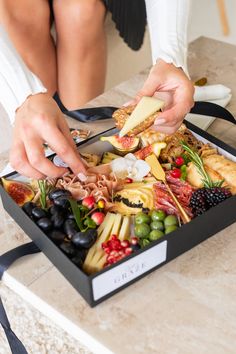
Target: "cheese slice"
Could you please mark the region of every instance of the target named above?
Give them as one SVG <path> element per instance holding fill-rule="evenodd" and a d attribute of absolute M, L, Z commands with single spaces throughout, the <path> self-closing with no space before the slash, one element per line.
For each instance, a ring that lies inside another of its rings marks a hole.
<path fill-rule="evenodd" d="M 151 172 L 156 179 L 161 181 L 165 181 L 166 177 L 165 178 L 165 173 L 160 163 L 157 158 L 154 154 L 150 154 L 145 160 L 151 168 Z"/>
<path fill-rule="evenodd" d="M 133 129 L 147 119 L 148 117 L 156 112 L 161 110 L 164 106 L 164 102 L 156 98 L 152 97 L 147 97 L 145 96 L 141 98 L 141 99 L 130 116 L 126 121 L 124 125 L 119 134 L 120 137 L 122 137 L 128 133 L 129 131 Z"/>

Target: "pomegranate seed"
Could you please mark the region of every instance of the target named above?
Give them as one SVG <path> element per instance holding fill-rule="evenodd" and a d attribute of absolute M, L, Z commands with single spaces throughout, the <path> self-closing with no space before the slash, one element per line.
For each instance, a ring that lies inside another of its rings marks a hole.
<path fill-rule="evenodd" d="M 178 166 L 182 166 L 185 162 L 182 156 L 178 156 L 175 160 L 175 164 Z"/>
<path fill-rule="evenodd" d="M 170 173 L 173 178 L 180 178 L 181 176 L 181 170 L 176 168 L 177 169 L 173 169 Z"/>
<path fill-rule="evenodd" d="M 117 235 L 113 234 L 112 236 L 111 234 L 110 240 L 115 240 L 115 242 L 118 238 Z"/>
<path fill-rule="evenodd" d="M 133 251 L 131 247 L 129 247 L 125 249 L 125 255 L 130 255 Z"/>
<path fill-rule="evenodd" d="M 117 240 L 112 240 L 110 241 L 111 245 L 111 248 L 114 250 L 118 250 L 122 248 L 121 245 L 120 240 L 116 239 Z"/>
<path fill-rule="evenodd" d="M 107 243 L 105 242 L 104 241 L 101 245 L 101 248 L 104 249 L 107 247 Z"/>
<path fill-rule="evenodd" d="M 123 256 L 125 254 L 123 250 L 118 252 L 119 256 Z"/>
<path fill-rule="evenodd" d="M 138 244 L 139 241 L 137 237 L 132 237 L 131 240 L 131 244 L 134 245 Z"/>
<path fill-rule="evenodd" d="M 106 242 L 107 247 L 110 247 L 111 249 L 112 245 L 110 240 Z"/>
<path fill-rule="evenodd" d="M 115 258 L 113 256 L 109 256 L 107 257 L 107 261 L 109 264 L 113 264 L 115 262 Z"/>
<path fill-rule="evenodd" d="M 118 252 L 115 250 L 113 250 L 110 252 L 110 256 L 117 257 L 118 256 Z"/>
<path fill-rule="evenodd" d="M 130 247 L 129 246 L 130 244 L 128 240 L 125 240 L 121 242 L 121 246 L 124 248 Z"/>

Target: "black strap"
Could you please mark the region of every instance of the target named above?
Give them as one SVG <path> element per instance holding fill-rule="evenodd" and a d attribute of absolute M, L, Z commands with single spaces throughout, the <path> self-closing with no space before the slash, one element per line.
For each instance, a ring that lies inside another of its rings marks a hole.
<path fill-rule="evenodd" d="M 32 242 L 22 245 L 11 250 L 0 256 L 0 281 L 2 277 L 5 270 L 7 270 L 10 265 L 23 256 L 40 252 L 39 248 Z M 2 301 L 0 297 L 0 323 L 6 335 L 12 354 L 27 354 L 25 347 L 12 330 L 5 310 Z"/>
<path fill-rule="evenodd" d="M 200 102 L 195 102 L 195 104 L 191 110 L 190 113 L 197 114 L 205 115 L 206 116 L 210 116 L 222 119 L 230 122 L 234 124 L 236 124 L 236 121 L 233 115 L 226 109 L 214 103 L 199 101 Z"/>
<path fill-rule="evenodd" d="M 70 111 L 67 110 L 62 103 L 57 93 L 53 97 L 59 106 L 63 113 L 79 121 L 84 122 L 88 122 L 105 119 L 109 119 L 117 108 L 112 106 L 102 107 L 97 107 L 81 109 Z M 195 104 L 189 113 L 198 114 L 219 118 L 230 122 L 234 124 L 236 123 L 235 119 L 231 113 L 226 109 L 214 103 L 199 101 L 200 102 L 195 102 Z"/>

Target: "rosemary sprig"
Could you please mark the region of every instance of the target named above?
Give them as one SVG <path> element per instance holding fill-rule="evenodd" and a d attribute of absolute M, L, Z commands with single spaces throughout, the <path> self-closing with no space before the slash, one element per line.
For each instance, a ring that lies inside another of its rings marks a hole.
<path fill-rule="evenodd" d="M 41 206 L 44 209 L 46 209 L 47 205 L 46 201 L 47 193 L 48 192 L 47 189 L 48 189 L 47 186 L 47 181 L 45 180 L 38 180 L 38 185 L 40 192 L 40 196 L 39 198 Z"/>
<path fill-rule="evenodd" d="M 215 187 L 221 187 L 224 181 L 224 180 L 213 182 L 211 178 L 205 169 L 203 162 L 203 161 L 199 155 L 194 151 L 183 141 L 182 140 L 181 144 L 184 149 L 188 154 L 190 159 L 196 167 L 198 171 L 202 178 L 202 180 L 204 187 L 208 188 Z"/>

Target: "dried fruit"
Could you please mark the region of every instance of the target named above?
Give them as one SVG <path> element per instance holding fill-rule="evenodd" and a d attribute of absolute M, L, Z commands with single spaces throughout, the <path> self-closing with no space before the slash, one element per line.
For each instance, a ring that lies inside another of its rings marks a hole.
<path fill-rule="evenodd" d="M 22 206 L 27 202 L 31 201 L 34 197 L 34 193 L 31 187 L 25 183 L 12 180 L 8 180 L 4 178 L 1 178 L 2 183 L 4 188 L 14 201 L 20 206 Z"/>

